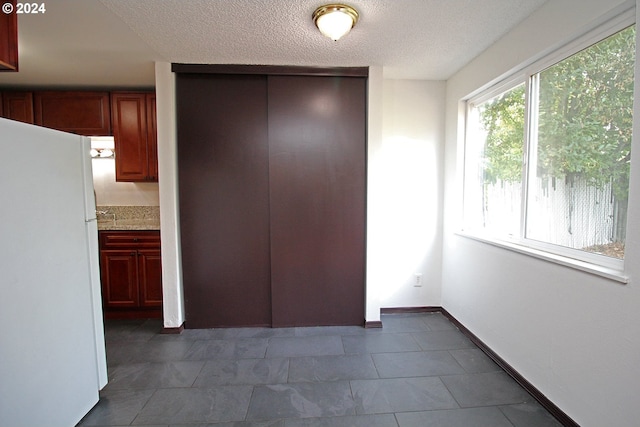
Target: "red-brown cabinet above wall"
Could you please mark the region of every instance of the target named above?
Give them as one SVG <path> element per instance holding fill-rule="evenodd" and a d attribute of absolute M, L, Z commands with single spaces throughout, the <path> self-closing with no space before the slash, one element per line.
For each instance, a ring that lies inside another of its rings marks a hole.
<path fill-rule="evenodd" d="M 0 13 L 0 71 L 18 71 L 18 48 L 17 15 L 16 13 L 12 13 L 8 14 L 4 13 Z M 6 0 L 2 3 L 6 5 L 9 3 L 13 5 L 13 9 L 15 10 L 16 0 Z"/>
<path fill-rule="evenodd" d="M 111 134 L 111 126 L 109 114 L 109 92 L 73 91 L 45 91 L 43 92 L 34 92 L 34 102 L 35 124 L 54 129 L 87 136 L 102 136 Z"/>
<path fill-rule="evenodd" d="M 87 136 L 114 136 L 116 156 L 116 180 L 130 182 L 158 182 L 157 150 L 156 101 L 155 92 L 151 91 L 57 91 L 29 91 L 3 90 L 0 94 L 0 117 L 6 118 Z"/>
<path fill-rule="evenodd" d="M 111 92 L 111 108 L 116 157 L 116 181 L 153 182 L 158 182 L 157 162 L 156 113 L 155 92 Z"/>
<path fill-rule="evenodd" d="M 22 91 L 7 91 L 2 94 L 2 117 L 14 120 L 32 124 L 34 123 L 33 96 L 32 92 Z"/>

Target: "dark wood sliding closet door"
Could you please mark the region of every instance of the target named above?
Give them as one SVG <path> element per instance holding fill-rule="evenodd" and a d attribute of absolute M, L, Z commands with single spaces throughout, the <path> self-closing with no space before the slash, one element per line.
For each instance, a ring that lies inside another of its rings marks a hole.
<path fill-rule="evenodd" d="M 366 69 L 319 69 L 287 67 L 174 64 L 176 74 L 180 224 L 186 327 L 270 326 L 362 325 L 364 320 L 365 244 Z"/>
<path fill-rule="evenodd" d="M 241 75 L 176 74 L 177 94 L 178 154 L 181 247 L 186 317 L 186 328 L 271 325 L 269 215 L 267 96 L 266 76 Z"/>
<path fill-rule="evenodd" d="M 362 325 L 364 316 L 365 224 L 366 79 L 342 77 L 268 76 L 269 175 L 270 195 L 272 309 L 273 326 Z"/>

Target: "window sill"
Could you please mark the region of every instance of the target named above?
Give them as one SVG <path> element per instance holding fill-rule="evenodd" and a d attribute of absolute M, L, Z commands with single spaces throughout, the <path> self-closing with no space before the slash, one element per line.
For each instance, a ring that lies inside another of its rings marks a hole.
<path fill-rule="evenodd" d="M 615 269 L 597 265 L 590 263 L 559 255 L 517 244 L 505 241 L 492 239 L 471 234 L 460 231 L 455 233 L 460 236 L 526 255 L 545 261 L 560 265 L 601 277 L 623 284 L 627 284 L 629 280 L 628 276 L 622 271 Z"/>

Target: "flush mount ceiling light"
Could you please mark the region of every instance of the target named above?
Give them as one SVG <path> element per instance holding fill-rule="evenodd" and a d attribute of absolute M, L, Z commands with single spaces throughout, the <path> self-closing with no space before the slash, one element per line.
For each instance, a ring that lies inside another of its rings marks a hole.
<path fill-rule="evenodd" d="M 357 11 L 352 7 L 342 4 L 331 4 L 319 7 L 313 12 L 313 21 L 322 34 L 336 41 L 348 33 L 358 20 L 359 16 Z"/>

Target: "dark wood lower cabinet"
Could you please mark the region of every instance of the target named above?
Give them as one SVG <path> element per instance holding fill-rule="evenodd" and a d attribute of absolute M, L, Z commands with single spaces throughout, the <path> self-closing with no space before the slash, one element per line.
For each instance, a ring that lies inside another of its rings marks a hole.
<path fill-rule="evenodd" d="M 162 306 L 161 252 L 160 249 L 141 249 L 137 251 L 139 295 L 140 297 L 139 303 L 141 308 L 158 308 Z"/>
<path fill-rule="evenodd" d="M 366 76 L 284 75 L 278 72 L 271 74 L 224 74 L 217 72 L 177 73 L 178 158 L 183 279 L 187 328 L 234 326 L 269 326 L 362 325 L 364 320 L 365 234 Z"/>
<path fill-rule="evenodd" d="M 139 307 L 139 289 L 137 275 L 136 250 L 102 250 L 100 254 L 101 258 L 101 269 L 103 296 L 103 302 L 105 309 L 130 309 Z"/>
<path fill-rule="evenodd" d="M 130 232 L 126 231 L 100 231 L 100 260 L 103 304 L 106 317 L 112 318 L 123 317 L 161 317 L 162 291 L 160 241 L 159 231 L 152 231 Z"/>

